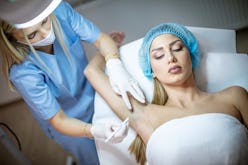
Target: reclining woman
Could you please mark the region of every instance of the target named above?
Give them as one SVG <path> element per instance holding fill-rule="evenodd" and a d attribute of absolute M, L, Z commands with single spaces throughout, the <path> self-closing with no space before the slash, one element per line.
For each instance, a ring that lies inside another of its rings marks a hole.
<path fill-rule="evenodd" d="M 140 49 L 139 59 L 144 75 L 154 83 L 154 89 L 153 100 L 151 104 L 141 104 L 132 98 L 132 112 L 127 109 L 121 98 L 112 92 L 107 77 L 104 72 L 104 61 L 100 56 L 96 56 L 87 67 L 85 71 L 86 76 L 98 93 L 104 98 L 111 108 L 122 120 L 129 116 L 129 122 L 131 126 L 138 134 L 135 140 L 131 145 L 130 150 L 136 154 L 136 160 L 141 164 L 145 164 L 146 160 L 150 165 L 171 164 L 175 165 L 180 164 L 245 164 L 248 160 L 248 133 L 247 129 L 248 123 L 248 93 L 244 88 L 236 86 L 231 87 L 215 93 L 208 93 L 200 90 L 197 86 L 194 77 L 193 70 L 196 69 L 200 60 L 199 47 L 196 39 L 192 33 L 182 25 L 174 23 L 165 23 L 152 28 L 145 36 Z"/>

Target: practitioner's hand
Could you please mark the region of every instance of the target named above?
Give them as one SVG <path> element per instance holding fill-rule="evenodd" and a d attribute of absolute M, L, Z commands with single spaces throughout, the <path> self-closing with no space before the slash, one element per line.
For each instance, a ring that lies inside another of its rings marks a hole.
<path fill-rule="evenodd" d="M 145 98 L 143 93 L 138 84 L 129 74 L 125 69 L 120 59 L 116 58 L 112 58 L 114 59 L 109 59 L 106 64 L 107 71 L 112 88 L 117 94 L 121 95 L 128 109 L 132 109 L 128 96 L 128 92 L 129 93 L 136 99 L 140 102 L 143 103 L 145 103 Z"/>
<path fill-rule="evenodd" d="M 96 138 L 104 139 L 106 143 L 107 142 L 115 143 L 119 143 L 127 136 L 128 130 L 128 121 L 127 121 L 123 124 L 119 122 L 113 122 L 109 121 L 104 124 L 94 125 L 93 125 L 90 130 L 92 135 Z"/>

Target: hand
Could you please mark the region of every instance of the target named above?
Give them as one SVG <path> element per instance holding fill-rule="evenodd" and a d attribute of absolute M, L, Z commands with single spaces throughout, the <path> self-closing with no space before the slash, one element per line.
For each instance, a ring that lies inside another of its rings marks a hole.
<path fill-rule="evenodd" d="M 112 32 L 108 34 L 110 35 L 109 36 L 113 39 L 115 43 L 118 48 L 123 44 L 123 41 L 125 37 L 125 34 L 122 32 Z"/>
<path fill-rule="evenodd" d="M 98 125 L 93 125 L 91 128 L 91 133 L 94 137 L 95 138 L 100 138 L 105 140 L 105 142 L 111 141 L 109 142 L 114 143 L 119 143 L 127 136 L 128 130 L 128 120 L 125 120 L 127 121 L 123 124 L 122 124 L 118 122 L 108 122 L 104 124 Z"/>
<path fill-rule="evenodd" d="M 131 77 L 128 73 L 124 68 L 120 59 L 115 58 L 113 59 L 109 59 L 106 64 L 106 66 L 110 82 L 111 85 L 113 89 L 117 94 L 121 95 L 128 109 L 132 109 L 127 92 L 128 92 L 137 100 L 142 103 L 145 103 L 145 99 L 144 95 L 137 82 L 133 79 Z"/>

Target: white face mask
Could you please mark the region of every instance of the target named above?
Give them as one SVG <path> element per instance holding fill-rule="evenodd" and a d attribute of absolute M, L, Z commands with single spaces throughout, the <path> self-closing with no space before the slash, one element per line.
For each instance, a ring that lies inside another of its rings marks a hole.
<path fill-rule="evenodd" d="M 46 36 L 47 37 L 39 41 L 32 43 L 30 44 L 33 46 L 45 46 L 53 44 L 55 39 L 55 35 L 54 33 L 52 24 L 51 23 L 51 28 L 49 34 Z M 17 41 L 23 44 L 28 45 L 26 42 Z"/>

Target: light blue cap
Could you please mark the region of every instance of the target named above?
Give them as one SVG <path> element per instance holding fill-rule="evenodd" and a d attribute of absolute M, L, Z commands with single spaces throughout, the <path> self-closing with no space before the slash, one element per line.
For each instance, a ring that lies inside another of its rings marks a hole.
<path fill-rule="evenodd" d="M 152 73 L 152 68 L 151 70 L 149 51 L 150 53 L 150 47 L 153 40 L 158 36 L 162 34 L 171 34 L 176 36 L 182 40 L 182 41 L 188 49 L 190 53 L 191 57 L 193 71 L 196 68 L 200 61 L 200 56 L 198 43 L 195 37 L 185 26 L 175 23 L 164 23 L 154 27 L 148 31 L 143 40 L 143 42 L 139 51 L 139 62 L 142 70 L 144 74 L 147 78 L 151 80 L 153 78 Z"/>

